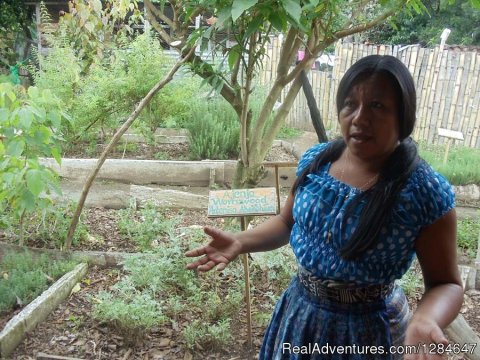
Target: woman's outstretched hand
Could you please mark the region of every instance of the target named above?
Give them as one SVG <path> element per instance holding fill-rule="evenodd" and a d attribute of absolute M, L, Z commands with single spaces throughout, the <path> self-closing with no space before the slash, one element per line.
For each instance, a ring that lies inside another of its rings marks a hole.
<path fill-rule="evenodd" d="M 188 257 L 202 257 L 191 263 L 187 264 L 187 269 L 196 269 L 199 271 L 208 271 L 215 267 L 219 271 L 221 271 L 241 253 L 241 244 L 232 233 L 227 232 L 214 228 L 208 227 L 204 227 L 204 232 L 213 239 L 206 245 L 186 252 L 185 255 Z"/>

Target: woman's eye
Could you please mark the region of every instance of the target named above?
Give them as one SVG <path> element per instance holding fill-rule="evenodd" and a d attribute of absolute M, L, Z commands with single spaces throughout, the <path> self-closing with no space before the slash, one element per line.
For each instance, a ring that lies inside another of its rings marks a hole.
<path fill-rule="evenodd" d="M 374 108 L 378 109 L 383 108 L 383 104 L 379 102 L 374 101 L 374 102 L 371 103 L 371 107 Z"/>
<path fill-rule="evenodd" d="M 344 103 L 343 107 L 345 108 L 349 108 L 353 107 L 354 104 L 353 101 L 349 100 L 345 100 Z"/>

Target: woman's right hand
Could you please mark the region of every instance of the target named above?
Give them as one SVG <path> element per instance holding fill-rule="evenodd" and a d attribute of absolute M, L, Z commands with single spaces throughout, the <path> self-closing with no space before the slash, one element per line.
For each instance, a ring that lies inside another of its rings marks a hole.
<path fill-rule="evenodd" d="M 204 227 L 204 232 L 213 239 L 206 245 L 186 252 L 185 255 L 188 257 L 194 257 L 203 256 L 192 263 L 187 264 L 187 269 L 194 269 L 205 272 L 210 270 L 216 266 L 217 271 L 221 271 L 241 253 L 242 246 L 240 242 L 235 238 L 234 234 L 210 227 Z"/>

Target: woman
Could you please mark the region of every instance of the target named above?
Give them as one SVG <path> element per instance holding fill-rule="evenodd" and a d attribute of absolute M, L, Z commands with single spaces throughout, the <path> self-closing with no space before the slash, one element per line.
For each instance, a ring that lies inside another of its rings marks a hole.
<path fill-rule="evenodd" d="M 437 344 L 448 344 L 442 331 L 457 315 L 463 299 L 463 291 L 456 261 L 456 222 L 454 195 L 450 184 L 418 157 L 415 145 L 410 137 L 415 123 L 416 98 L 413 80 L 407 68 L 395 57 L 373 55 L 361 59 L 348 70 L 339 85 L 337 96 L 337 109 L 342 138 L 327 144 L 317 144 L 307 151 L 299 162 L 296 181 L 281 213 L 254 229 L 236 234 L 206 227 L 205 232 L 213 238 L 208 245 L 186 252 L 186 256 L 203 256 L 187 266 L 204 272 L 215 267 L 220 271 L 241 253 L 271 250 L 290 243 L 297 259 L 299 271 L 277 304 L 260 353 L 260 359 L 400 359 L 405 352 L 404 359 L 441 359 L 440 355 L 432 353 Z M 425 294 L 412 317 L 404 294 L 394 282 L 409 269 L 415 253 L 421 266 L 425 284 Z M 417 346 L 405 348 L 401 344 Z"/>

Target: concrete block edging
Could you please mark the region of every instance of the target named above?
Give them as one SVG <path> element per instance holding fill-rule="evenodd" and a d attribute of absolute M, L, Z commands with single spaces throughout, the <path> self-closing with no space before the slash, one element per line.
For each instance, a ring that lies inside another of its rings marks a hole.
<path fill-rule="evenodd" d="M 41 322 L 62 302 L 69 296 L 73 288 L 87 273 L 88 265 L 84 263 L 81 263 L 68 273 L 63 276 L 28 305 L 18 314 L 11 319 L 0 333 L 0 358 L 8 358 L 11 354 L 24 338 L 28 332 L 32 330 Z"/>

